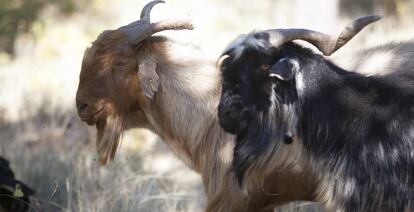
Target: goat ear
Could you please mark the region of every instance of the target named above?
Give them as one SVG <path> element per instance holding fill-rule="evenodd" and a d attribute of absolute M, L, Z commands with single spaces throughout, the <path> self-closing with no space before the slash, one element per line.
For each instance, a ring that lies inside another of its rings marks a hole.
<path fill-rule="evenodd" d="M 269 73 L 269 77 L 275 77 L 281 80 L 286 81 L 293 79 L 296 73 L 299 71 L 300 67 L 299 63 L 297 59 L 289 58 L 282 58 L 275 64 L 270 68 Z"/>
<path fill-rule="evenodd" d="M 138 68 L 138 74 L 137 72 L 139 79 L 141 88 L 143 91 L 145 96 L 151 99 L 153 98 L 159 87 L 159 77 L 156 71 L 157 65 L 156 66 L 156 61 L 153 59 L 146 59 L 142 61 L 144 62 L 139 63 Z"/>

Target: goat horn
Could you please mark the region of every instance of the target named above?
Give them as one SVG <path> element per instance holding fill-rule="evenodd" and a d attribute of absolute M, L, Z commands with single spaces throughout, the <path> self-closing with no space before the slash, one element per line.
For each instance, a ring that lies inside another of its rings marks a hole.
<path fill-rule="evenodd" d="M 269 30 L 265 31 L 270 35 L 270 42 L 273 46 L 277 47 L 287 42 L 298 39 L 309 42 L 320 50 L 324 55 L 329 56 L 343 46 L 365 27 L 370 24 L 377 21 L 382 18 L 379 16 L 365 16 L 354 21 L 346 26 L 345 28 L 337 38 L 320 32 L 304 29 L 279 29 Z"/>
<path fill-rule="evenodd" d="M 219 70 L 220 69 L 224 61 L 225 60 L 230 57 L 228 54 L 224 54 L 226 55 L 222 55 L 218 60 L 216 64 L 216 66 Z"/>
<path fill-rule="evenodd" d="M 127 36 L 129 40 L 132 45 L 138 44 L 141 41 L 149 37 L 153 34 L 161 31 L 170 30 L 182 30 L 186 29 L 190 30 L 193 29 L 193 25 L 186 21 L 171 21 L 171 20 L 152 23 L 150 21 L 150 14 L 152 9 L 154 5 L 161 3 L 166 3 L 161 0 L 156 0 L 150 2 L 145 5 L 141 12 L 140 20 L 136 21 L 125 26 L 120 27 L 119 30 L 123 31 Z"/>
<path fill-rule="evenodd" d="M 165 3 L 165 1 L 161 0 L 155 0 L 150 2 L 145 5 L 141 12 L 140 19 L 140 20 L 145 21 L 149 23 L 150 23 L 150 14 L 153 7 L 154 6 L 157 4 L 161 3 Z"/>

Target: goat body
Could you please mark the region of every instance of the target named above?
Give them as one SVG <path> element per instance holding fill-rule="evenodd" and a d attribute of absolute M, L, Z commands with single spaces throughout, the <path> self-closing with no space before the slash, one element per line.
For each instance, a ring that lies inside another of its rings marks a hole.
<path fill-rule="evenodd" d="M 295 110 L 299 121 L 290 125 L 296 125 L 297 136 L 302 142 L 309 155 L 315 162 L 317 170 L 328 173 L 324 183 L 332 185 L 331 190 L 321 190 L 321 198 L 331 199 L 336 202 L 336 207 L 342 208 L 346 211 L 405 211 L 412 207 L 414 191 L 414 84 L 414 72 L 403 71 L 383 76 L 376 76 L 366 77 L 356 74 L 347 72 L 312 54 L 302 54 L 297 48 L 293 57 L 297 57 L 302 71 L 296 75 L 296 81 L 301 80 L 303 84 L 299 90 L 296 85 L 297 95 Z M 280 92 L 276 85 L 276 95 Z M 282 113 L 290 113 L 282 109 Z M 291 56 L 288 52 L 285 56 Z"/>

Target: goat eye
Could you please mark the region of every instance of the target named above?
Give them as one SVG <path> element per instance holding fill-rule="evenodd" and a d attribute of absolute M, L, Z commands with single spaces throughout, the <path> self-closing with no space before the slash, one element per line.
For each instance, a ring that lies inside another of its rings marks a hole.
<path fill-rule="evenodd" d="M 270 67 L 270 65 L 268 64 L 263 64 L 260 66 L 262 70 L 268 70 Z"/>

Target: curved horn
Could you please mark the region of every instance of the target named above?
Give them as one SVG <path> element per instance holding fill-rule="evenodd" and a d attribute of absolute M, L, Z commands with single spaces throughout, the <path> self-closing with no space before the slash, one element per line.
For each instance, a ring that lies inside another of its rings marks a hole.
<path fill-rule="evenodd" d="M 174 21 L 170 20 L 166 21 L 162 21 L 155 23 L 150 23 L 150 14 L 153 7 L 157 4 L 162 3 L 166 3 L 161 0 L 155 0 L 150 2 L 145 5 L 141 12 L 141 19 L 122 27 L 118 28 L 120 30 L 124 32 L 127 36 L 132 45 L 138 44 L 141 41 L 149 37 L 153 34 L 161 31 L 168 30 L 182 30 L 186 29 L 190 30 L 193 29 L 193 25 L 186 21 L 177 21 L 179 20 Z"/>
<path fill-rule="evenodd" d="M 154 6 L 157 4 L 161 3 L 165 3 L 165 1 L 161 0 L 155 0 L 150 2 L 145 5 L 141 12 L 140 19 L 140 20 L 145 21 L 149 23 L 150 23 L 150 14 L 153 7 Z"/>
<path fill-rule="evenodd" d="M 228 54 L 224 54 L 226 55 L 222 55 L 218 60 L 216 63 L 216 68 L 219 69 L 221 68 L 224 61 L 225 60 L 230 57 Z"/>
<path fill-rule="evenodd" d="M 277 47 L 287 42 L 298 39 L 309 42 L 320 50 L 326 56 L 330 55 L 336 51 L 344 45 L 366 26 L 382 18 L 379 16 L 367 16 L 358 19 L 347 25 L 345 28 L 337 38 L 320 32 L 304 29 L 279 29 L 269 30 L 265 31 L 270 35 L 270 41 L 273 46 Z"/>

